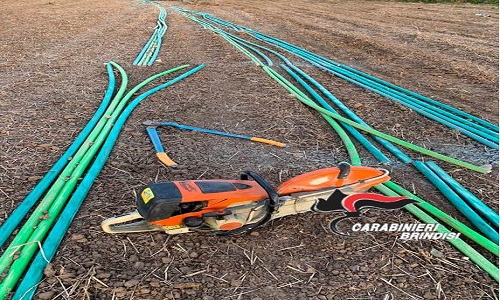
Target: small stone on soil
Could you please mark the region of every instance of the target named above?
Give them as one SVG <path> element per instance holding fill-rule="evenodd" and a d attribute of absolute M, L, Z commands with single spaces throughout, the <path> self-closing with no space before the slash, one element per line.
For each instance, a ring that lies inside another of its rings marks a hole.
<path fill-rule="evenodd" d="M 138 283 L 139 285 L 139 280 L 133 279 L 131 280 L 130 280 L 124 283 L 124 286 L 127 287 L 132 287 L 137 285 Z"/>
<path fill-rule="evenodd" d="M 82 234 L 74 234 L 71 236 L 71 240 L 78 241 L 83 239 L 86 237 Z"/>
<path fill-rule="evenodd" d="M 29 176 L 27 180 L 31 182 L 38 181 L 44 177 L 40 176 Z"/>
<path fill-rule="evenodd" d="M 56 292 L 50 291 L 42 293 L 41 293 L 37 295 L 38 299 L 45 300 L 47 300 L 52 299 L 55 293 Z"/>
<path fill-rule="evenodd" d="M 51 277 L 55 275 L 56 273 L 52 266 L 52 264 L 50 264 L 45 268 L 44 273 L 44 275 L 48 277 Z"/>

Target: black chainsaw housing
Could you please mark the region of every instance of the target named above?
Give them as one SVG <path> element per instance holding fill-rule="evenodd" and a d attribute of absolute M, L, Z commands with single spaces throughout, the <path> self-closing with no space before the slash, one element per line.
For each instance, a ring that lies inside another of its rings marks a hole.
<path fill-rule="evenodd" d="M 182 197 L 181 193 L 175 184 L 171 182 L 162 182 L 147 185 L 138 190 L 136 201 L 139 213 L 146 221 L 151 222 L 161 220 L 180 213 L 180 206 Z M 147 200 L 143 198 L 143 191 L 149 188 L 151 191 L 154 198 Z"/>

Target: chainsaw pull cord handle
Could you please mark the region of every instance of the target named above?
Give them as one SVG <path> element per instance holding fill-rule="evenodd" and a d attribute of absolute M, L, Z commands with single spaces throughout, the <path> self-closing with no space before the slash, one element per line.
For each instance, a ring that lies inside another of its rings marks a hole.
<path fill-rule="evenodd" d="M 266 215 L 259 221 L 253 224 L 243 226 L 239 228 L 233 230 L 225 231 L 218 231 L 216 234 L 220 236 L 229 236 L 253 230 L 259 227 L 264 225 L 270 221 L 272 214 L 275 210 L 279 203 L 277 191 L 266 181 L 258 174 L 252 171 L 246 171 L 242 174 L 241 179 L 246 180 L 250 177 L 262 187 L 267 193 L 269 197 L 269 202 L 266 206 Z"/>

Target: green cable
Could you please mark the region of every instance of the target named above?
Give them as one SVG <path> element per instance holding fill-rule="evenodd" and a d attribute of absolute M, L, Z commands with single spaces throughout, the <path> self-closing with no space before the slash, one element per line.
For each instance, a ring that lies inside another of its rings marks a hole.
<path fill-rule="evenodd" d="M 449 225 L 460 231 L 466 235 L 488 250 L 498 256 L 498 247 L 497 245 L 463 224 L 441 211 L 424 200 L 416 196 L 400 187 L 399 188 L 399 194 L 409 196 L 416 199 L 420 201 L 420 205 L 425 207 L 427 211 L 432 211 L 439 215 L 440 219 L 450 222 Z M 291 89 L 297 97 L 301 97 L 304 101 L 313 102 L 305 94 L 289 82 L 285 82 L 280 79 L 279 76 L 276 76 L 277 72 L 266 66 L 265 66 L 264 70 L 274 79 L 279 83 L 285 87 Z M 343 140 L 346 145 L 350 144 L 354 147 L 351 140 L 347 137 L 347 141 Z M 351 159 L 356 158 L 357 155 L 350 155 Z M 359 158 L 352 164 L 354 165 L 359 162 Z M 391 182 L 387 184 L 392 184 L 392 187 L 396 188 L 394 183 Z M 324 117 L 328 117 L 326 115 L 322 114 Z M 464 232 L 464 231 L 468 233 L 466 234 Z M 338 130 L 334 128 L 336 131 Z"/>
<path fill-rule="evenodd" d="M 242 52 L 248 57 L 257 65 L 261 66 L 263 65 L 261 61 L 254 55 L 240 45 L 236 43 L 225 35 L 221 33 L 220 35 L 227 41 Z"/>
<path fill-rule="evenodd" d="M 464 224 L 452 218 L 429 203 L 406 190 L 392 182 L 385 183 L 392 188 L 397 190 L 400 195 L 408 196 L 419 201 L 419 205 L 426 209 L 429 212 L 434 212 L 435 215 L 444 221 L 446 221 L 449 225 L 463 233 L 469 237 L 489 251 L 493 253 L 498 256 L 498 251 L 499 249 L 497 245 L 476 232 L 468 227 Z M 280 84 L 286 88 L 296 96 L 302 98 L 306 97 L 305 101 L 313 101 L 309 99 L 308 100 L 306 95 L 299 90 L 289 82 L 285 82 L 278 76 L 276 76 L 277 72 L 267 67 L 263 69 L 265 69 L 268 74 Z"/>
<path fill-rule="evenodd" d="M 452 222 L 452 218 L 425 201 L 408 192 L 408 194 L 401 193 L 399 194 L 391 190 L 384 186 L 379 185 L 375 187 L 386 195 L 391 196 L 404 195 L 409 196 L 412 198 L 418 198 L 420 205 L 427 210 L 433 212 L 444 220 L 450 221 L 450 225 L 460 229 L 460 231 L 465 235 L 473 237 L 475 241 L 489 251 L 497 255 L 498 257 L 498 246 L 466 226 L 455 220 Z M 458 238 L 449 240 L 448 241 L 460 251 L 466 255 L 480 267 L 489 274 L 498 282 L 498 268 L 490 262 L 483 256 L 462 240 Z M 279 74 L 266 66 L 262 68 L 275 80 L 298 98 L 303 98 L 305 95 Z M 404 207 L 411 213 L 422 221 L 428 224 L 435 224 L 439 222 L 414 205 L 408 205 Z M 438 227 L 438 231 L 443 233 L 450 232 L 447 228 L 442 225 Z M 308 102 L 307 97 L 304 102 Z"/>
<path fill-rule="evenodd" d="M 311 101 L 314 105 L 314 101 L 312 100 L 306 95 L 292 84 L 287 81 L 283 81 L 279 79 L 276 75 L 277 73 L 272 69 L 262 63 L 258 58 L 243 47 L 237 43 L 229 36 L 223 32 L 223 31 L 212 26 L 207 23 L 210 27 L 214 28 L 213 31 L 217 33 L 230 43 L 235 47 L 252 59 L 256 64 L 260 66 L 273 78 L 279 83 L 287 88 L 292 90 L 294 94 L 304 99 L 304 101 Z M 346 147 L 351 161 L 351 164 L 356 165 L 361 165 L 361 161 L 358 153 L 352 141 L 344 130 L 334 119 L 327 115 L 321 114 L 329 124 L 339 135 L 342 141 Z M 206 23 L 193 17 L 194 18 L 189 18 L 200 24 Z"/>
<path fill-rule="evenodd" d="M 208 25 L 214 29 L 210 29 L 217 33 L 236 48 L 242 52 L 258 65 L 262 67 L 269 75 L 285 86 L 286 86 L 294 91 L 296 95 L 300 95 L 306 101 L 311 101 L 314 105 L 314 102 L 301 91 L 293 85 L 288 82 L 288 84 L 280 80 L 274 75 L 275 71 L 268 67 L 263 64 L 258 58 L 243 47 L 222 31 L 210 25 Z M 361 165 L 361 161 L 355 146 L 352 141 L 342 127 L 333 119 L 331 117 L 324 114 L 321 114 L 329 124 L 339 135 L 341 139 L 345 145 L 349 156 L 353 165 Z M 196 18 L 189 18 L 194 21 L 200 24 L 200 25 L 204 23 Z"/>
<path fill-rule="evenodd" d="M 342 127 L 329 116 L 325 114 L 321 114 L 338 134 L 341 139 L 345 145 L 352 164 L 357 166 L 361 165 L 361 160 L 359 155 L 352 141 Z M 267 73 L 281 85 L 293 94 L 299 98 L 301 98 L 305 101 L 315 103 L 309 97 L 275 71 L 267 66 L 262 66 L 265 72 Z"/>
<path fill-rule="evenodd" d="M 456 180 L 440 167 L 439 165 L 432 161 L 428 161 L 424 163 L 434 172 L 438 175 L 440 179 L 444 181 L 449 186 L 452 188 L 453 192 L 457 193 L 463 199 L 467 201 L 467 203 L 479 213 L 483 215 L 495 228 L 499 228 L 499 214 L 487 205 L 480 199 L 473 194 L 463 186 Z"/>
<path fill-rule="evenodd" d="M 329 116 L 367 132 L 398 144 L 424 154 L 480 172 L 486 173 L 490 171 L 489 169 L 476 166 L 426 149 L 412 144 L 375 130 L 358 124 L 346 118 L 335 116 L 331 113 L 315 104 L 311 99 L 306 96 L 292 84 L 278 73 L 263 64 L 264 71 L 287 90 L 299 99 L 303 103 L 315 109 L 324 115 Z M 498 268 L 495 266 L 469 245 L 459 238 L 447 240 L 489 274 L 498 282 Z M 453 220 L 456 222 L 450 222 L 456 226 L 461 224 L 460 228 L 465 232 L 478 234 L 471 229 L 452 218 L 423 200 L 421 199 L 420 205 L 440 216 L 441 218 L 449 221 Z M 429 224 L 433 224 L 440 223 L 414 205 L 409 205 L 407 210 L 422 221 Z M 491 251 L 498 255 L 497 246 L 493 244 L 482 236 L 484 240 L 481 245 Z M 398 195 L 397 193 L 383 186 L 382 187 L 387 195 Z M 438 232 L 451 232 L 442 225 L 438 227 Z M 481 240 L 481 236 L 477 235 L 475 240 Z"/>
<path fill-rule="evenodd" d="M 447 156 L 427 149 L 410 143 L 392 136 L 376 130 L 366 126 L 361 125 L 344 117 L 340 116 L 329 111 L 319 106 L 311 101 L 306 101 L 308 100 L 301 97 L 297 97 L 300 101 L 321 113 L 329 116 L 339 121 L 346 123 L 351 126 L 369 133 L 380 137 L 399 145 L 429 156 L 478 172 L 483 173 L 487 173 L 492 171 L 488 168 L 478 166 L 453 158 Z M 281 81 L 286 80 L 281 75 L 274 71 L 273 71 L 276 77 L 278 77 Z M 294 91 L 286 86 L 285 86 L 290 92 Z"/>
<path fill-rule="evenodd" d="M 499 246 L 490 240 L 461 222 L 453 218 L 428 202 L 417 196 L 409 191 L 405 189 L 401 186 L 391 181 L 387 181 L 389 182 L 383 183 L 384 186 L 398 193 L 399 195 L 406 196 L 418 201 L 415 205 L 418 206 L 455 229 L 463 234 L 490 252 L 499 257 Z"/>
<path fill-rule="evenodd" d="M 122 96 L 125 91 L 128 80 L 126 73 L 120 66 L 113 62 L 109 62 L 119 70 L 122 76 L 122 82 L 119 90 L 106 111 L 80 148 L 70 161 L 45 195 L 37 207 L 17 234 L 3 254 L 0 258 L 0 276 L 4 272 L 7 267 L 13 262 L 15 253 L 21 245 L 25 244 L 27 240 L 36 228 L 41 220 L 47 217 L 47 213 L 51 205 L 61 192 L 65 188 L 72 177 L 73 171 L 77 168 L 87 152 L 93 147 L 96 139 L 106 124 L 110 114 L 114 112 L 119 103 Z"/>
<path fill-rule="evenodd" d="M 15 285 L 21 276 L 33 256 L 38 249 L 38 242 L 42 241 L 66 203 L 74 189 L 80 178 L 94 158 L 101 145 L 103 144 L 115 123 L 119 118 L 124 107 L 132 96 L 141 88 L 153 80 L 159 77 L 187 67 L 189 65 L 184 65 L 158 74 L 149 78 L 142 82 L 131 90 L 121 99 L 119 104 L 110 118 L 109 116 L 105 129 L 99 135 L 95 141 L 94 147 L 89 150 L 76 168 L 68 182 L 48 210 L 46 215 L 49 217 L 40 219 L 31 235 L 22 237 L 24 241 L 20 244 L 15 244 L 12 242 L 9 248 L 11 267 L 7 275 L 0 284 L 0 299 L 8 293 Z M 19 257 L 14 261 L 12 255 L 20 251 Z M 7 254 L 7 250 L 2 257 L 2 258 Z"/>
<path fill-rule="evenodd" d="M 229 43 L 242 52 L 248 57 L 256 64 L 260 66 L 264 65 L 263 64 L 258 58 L 246 49 L 237 43 L 232 39 L 223 31 L 215 27 L 210 24 L 199 19 L 195 17 L 189 16 L 183 13 L 180 13 L 201 26 L 202 26 L 218 34 Z"/>
<path fill-rule="evenodd" d="M 397 189 L 399 194 L 411 197 L 411 198 L 418 199 L 419 203 L 418 205 L 430 212 L 431 212 L 450 225 L 475 241 L 483 247 L 498 256 L 498 246 L 492 242 L 482 236 L 462 223 L 452 218 L 448 215 L 441 211 L 424 200 L 416 196 L 400 187 L 398 188 L 394 183 L 390 182 L 386 184 L 396 189 Z M 268 67 L 265 67 L 264 70 L 274 79 L 292 93 L 296 96 L 301 98 L 306 97 L 304 94 L 289 82 L 276 72 Z M 306 98 L 305 101 L 313 101 L 311 100 Z"/>
<path fill-rule="evenodd" d="M 487 260 L 484 256 L 474 249 L 464 241 L 458 238 L 446 240 L 449 242 L 457 249 L 468 257 L 482 269 L 498 282 L 499 280 L 499 269 L 494 264 Z M 434 219 L 425 212 L 413 204 L 408 205 L 404 206 L 404 208 L 422 221 L 428 224 L 435 224 L 440 223 Z M 384 194 L 388 196 L 396 196 L 401 195 L 394 191 L 383 185 L 378 185 L 374 187 Z M 447 233 L 452 232 L 440 224 L 437 229 L 437 231 L 443 233 Z M 416 196 L 412 194 L 410 197 L 414 198 Z M 498 255 L 498 246 L 496 255 Z"/>
<path fill-rule="evenodd" d="M 0 228 L 0 247 L 2 247 L 12 234 L 17 227 L 29 213 L 29 212 L 50 187 L 60 174 L 74 155 L 83 144 L 98 122 L 107 109 L 112 99 L 115 89 L 116 82 L 113 68 L 111 64 L 107 63 L 106 68 L 108 75 L 108 86 L 101 103 L 95 113 L 65 152 L 49 170 L 45 175 L 29 193 L 24 199 L 18 203 L 16 207 L 3 222 Z"/>

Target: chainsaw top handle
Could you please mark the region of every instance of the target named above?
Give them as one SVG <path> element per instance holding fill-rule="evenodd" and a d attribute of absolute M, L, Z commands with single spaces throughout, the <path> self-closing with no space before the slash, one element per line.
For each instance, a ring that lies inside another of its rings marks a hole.
<path fill-rule="evenodd" d="M 222 236 L 229 236 L 253 230 L 266 224 L 271 218 L 272 214 L 275 210 L 275 209 L 279 204 L 279 196 L 277 192 L 274 187 L 273 187 L 258 174 L 252 171 L 245 171 L 241 176 L 241 180 L 247 180 L 251 178 L 261 186 L 267 193 L 269 197 L 268 202 L 266 205 L 266 215 L 259 221 L 255 223 L 243 226 L 239 228 L 233 230 L 225 231 L 220 231 L 215 234 Z"/>
<path fill-rule="evenodd" d="M 269 197 L 269 201 L 271 206 L 274 207 L 278 204 L 278 198 L 279 196 L 275 188 L 272 186 L 266 181 L 258 174 L 256 172 L 250 171 L 245 171 L 242 177 L 244 176 L 248 178 L 249 177 L 253 179 L 256 182 L 265 190 Z"/>

